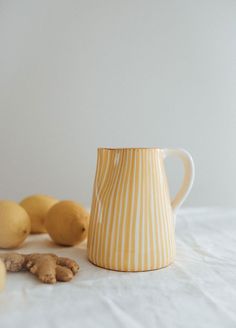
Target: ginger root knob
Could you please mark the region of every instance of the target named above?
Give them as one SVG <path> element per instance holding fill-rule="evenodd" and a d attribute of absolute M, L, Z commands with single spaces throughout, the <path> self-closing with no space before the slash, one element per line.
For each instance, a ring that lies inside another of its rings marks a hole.
<path fill-rule="evenodd" d="M 4 288 L 5 284 L 6 271 L 4 263 L 0 260 L 0 291 Z"/>

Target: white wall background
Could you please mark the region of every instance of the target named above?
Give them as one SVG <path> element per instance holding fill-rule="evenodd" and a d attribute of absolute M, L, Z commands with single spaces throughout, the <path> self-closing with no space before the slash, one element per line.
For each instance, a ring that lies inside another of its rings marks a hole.
<path fill-rule="evenodd" d="M 213 205 L 236 206 L 236 0 L 231 0 L 131 0 L 63 0 L 20 0 L 0 0 L 0 198 L 20 200 L 24 196 L 37 192 L 55 195 L 60 198 L 72 198 L 86 205 L 90 204 L 96 159 L 96 147 L 101 146 L 149 146 L 186 148 L 192 153 L 196 164 L 196 183 L 186 205 Z M 181 178 L 181 165 L 173 161 L 168 167 L 172 192 L 176 190 Z"/>

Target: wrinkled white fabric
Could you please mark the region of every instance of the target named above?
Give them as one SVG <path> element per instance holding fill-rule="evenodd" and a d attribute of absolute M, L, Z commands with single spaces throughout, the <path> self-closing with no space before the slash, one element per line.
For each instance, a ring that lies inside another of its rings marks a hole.
<path fill-rule="evenodd" d="M 6 287 L 4 292 L 0 293 L 0 328 L 16 327 L 53 328 L 95 327 L 110 328 L 172 327 L 187 328 L 193 327 L 236 328 L 236 209 L 207 208 L 189 209 L 179 210 L 177 217 L 176 229 L 177 255 L 175 263 L 170 267 L 156 271 L 140 273 L 122 273 L 105 270 L 97 267 L 88 262 L 86 255 L 86 244 L 71 248 L 60 247 L 53 244 L 47 235 L 30 236 L 19 251 L 23 253 L 34 252 L 53 252 L 59 255 L 71 257 L 79 262 L 80 266 L 79 274 L 69 283 L 59 283 L 55 285 L 43 285 L 32 275 L 28 273 L 9 273 Z"/>

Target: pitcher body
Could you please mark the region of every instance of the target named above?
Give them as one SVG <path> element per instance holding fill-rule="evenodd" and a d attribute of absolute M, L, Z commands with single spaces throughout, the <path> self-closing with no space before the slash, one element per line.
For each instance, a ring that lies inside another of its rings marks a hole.
<path fill-rule="evenodd" d="M 96 265 L 104 268 L 121 271 L 142 271 L 158 269 L 169 265 L 174 260 L 176 251 L 175 238 L 174 211 L 171 203 L 167 179 L 164 164 L 165 153 L 159 148 L 121 148 L 115 149 L 99 148 L 98 152 L 96 174 L 94 184 L 88 240 L 88 256 L 90 261 Z"/>

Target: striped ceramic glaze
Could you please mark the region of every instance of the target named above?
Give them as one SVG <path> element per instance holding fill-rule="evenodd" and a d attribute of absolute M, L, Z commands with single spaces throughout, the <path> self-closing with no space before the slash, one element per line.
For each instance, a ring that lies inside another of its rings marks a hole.
<path fill-rule="evenodd" d="M 163 150 L 155 148 L 134 148 L 114 149 L 98 148 L 97 166 L 93 194 L 88 240 L 88 257 L 91 262 L 101 267 L 122 271 L 143 271 L 157 269 L 167 266 L 174 260 L 176 251 L 175 242 L 174 211 L 182 202 L 191 188 L 193 180 L 193 165 L 191 157 L 186 151 L 178 150 Z M 163 159 L 168 155 L 177 155 L 183 160 L 185 168 L 185 177 L 181 188 L 174 201 L 171 203 Z"/>

